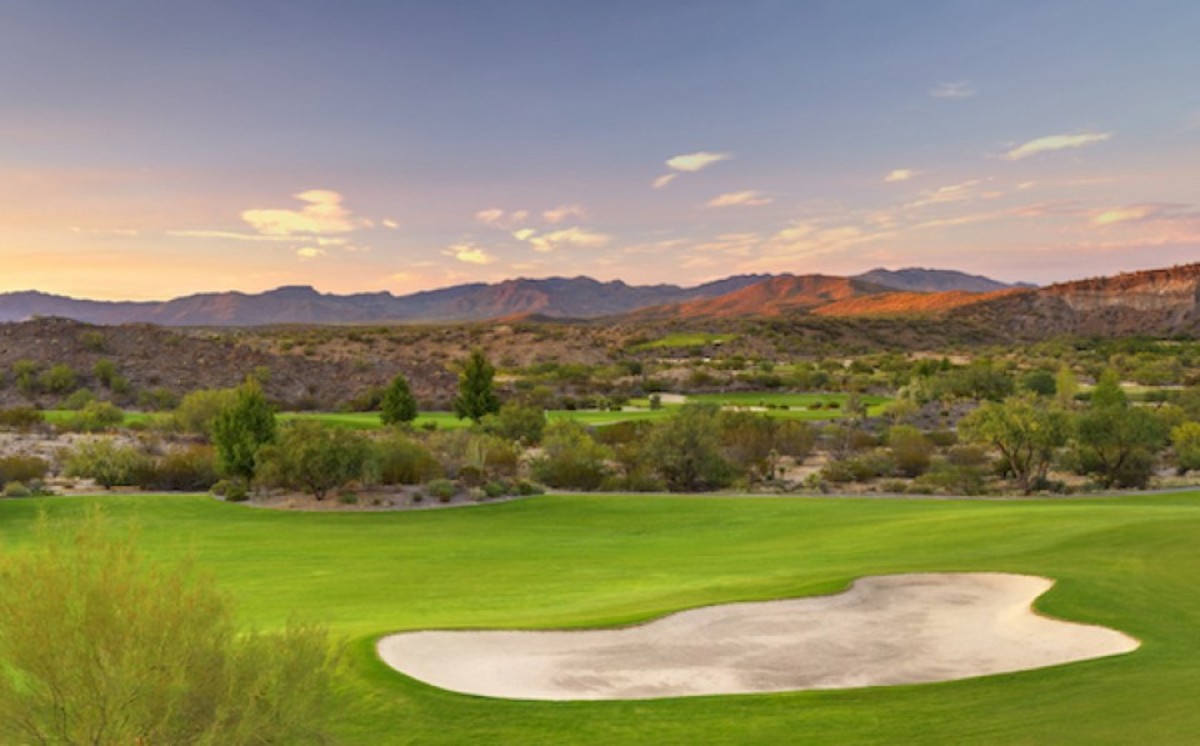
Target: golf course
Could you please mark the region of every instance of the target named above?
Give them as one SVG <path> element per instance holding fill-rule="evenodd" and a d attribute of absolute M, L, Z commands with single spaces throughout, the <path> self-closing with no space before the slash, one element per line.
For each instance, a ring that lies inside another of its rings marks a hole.
<path fill-rule="evenodd" d="M 548 496 L 476 507 L 389 513 L 314 514 L 257 509 L 190 495 L 136 495 L 0 501 L 0 537 L 7 552 L 30 542 L 41 513 L 57 526 L 70 526 L 99 502 L 115 530 L 136 529 L 141 549 L 153 559 L 194 558 L 237 603 L 239 621 L 250 627 L 273 630 L 291 617 L 326 624 L 346 645 L 335 734 L 342 743 L 930 743 L 1180 743 L 1200 732 L 1200 636 L 1199 552 L 1200 492 L 1112 498 L 990 501 L 724 497 Z M 535 702 L 460 695 L 419 683 L 386 667 L 376 656 L 376 641 L 393 632 L 427 629 L 570 629 L 626 625 L 697 607 L 838 593 L 862 576 L 966 571 L 1026 574 L 1054 579 L 1055 585 L 1034 603 L 1038 614 L 1117 629 L 1142 642 L 1135 652 L 1060 666 L 941 683 L 837 690 L 599 702 Z"/>

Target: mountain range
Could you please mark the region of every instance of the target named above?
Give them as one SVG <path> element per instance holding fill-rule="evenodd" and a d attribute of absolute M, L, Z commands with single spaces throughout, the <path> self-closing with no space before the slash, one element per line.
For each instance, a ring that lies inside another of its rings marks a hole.
<path fill-rule="evenodd" d="M 149 323 L 166 326 L 252 326 L 276 324 L 333 324 L 390 322 L 459 322 L 531 317 L 554 319 L 588 319 L 642 312 L 651 317 L 763 315 L 815 310 L 832 302 L 901 291 L 917 294 L 948 292 L 987 293 L 1015 287 L 984 277 L 948 270 L 910 268 L 894 271 L 879 268 L 853 278 L 818 275 L 737 275 L 689 288 L 666 284 L 639 287 L 619 281 L 602 282 L 586 277 L 506 280 L 495 284 L 474 283 L 398 296 L 385 292 L 343 295 L 323 294 L 308 286 L 287 286 L 256 294 L 230 292 L 198 294 L 160 302 L 94 301 L 30 291 L 0 294 L 0 321 L 20 321 L 35 317 L 59 317 L 97 324 Z"/>

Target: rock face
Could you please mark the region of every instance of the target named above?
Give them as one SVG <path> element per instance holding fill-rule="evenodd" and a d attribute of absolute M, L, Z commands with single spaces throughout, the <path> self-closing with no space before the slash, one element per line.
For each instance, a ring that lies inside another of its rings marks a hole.
<path fill-rule="evenodd" d="M 957 316 L 996 325 L 1022 337 L 1064 334 L 1111 336 L 1142 334 L 1161 335 L 1200 333 L 1200 262 L 1159 270 L 1146 271 L 1058 284 L 1034 291 L 1022 291 L 962 308 L 952 313 Z"/>

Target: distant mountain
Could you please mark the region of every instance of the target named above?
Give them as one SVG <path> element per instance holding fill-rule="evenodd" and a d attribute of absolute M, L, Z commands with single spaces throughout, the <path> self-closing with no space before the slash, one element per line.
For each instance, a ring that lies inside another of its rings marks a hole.
<path fill-rule="evenodd" d="M 765 279 L 719 296 L 642 309 L 633 313 L 632 317 L 640 320 L 663 319 L 720 318 L 758 316 L 776 316 L 791 313 L 809 312 L 832 303 L 858 297 L 891 292 L 888 288 L 852 278 L 821 275 L 782 275 Z"/>
<path fill-rule="evenodd" d="M 906 268 L 895 270 L 877 268 L 852 278 L 900 291 L 923 292 L 944 292 L 959 291 L 971 293 L 987 293 L 1019 287 L 1034 287 L 1024 283 L 1013 285 L 1007 284 L 979 275 L 972 275 L 957 271 L 919 268 Z"/>
<path fill-rule="evenodd" d="M 761 281 L 766 275 L 734 276 L 688 289 L 673 285 L 631 286 L 619 281 L 603 283 L 587 277 L 507 280 L 496 284 L 475 283 L 399 296 L 386 292 L 345 295 L 323 294 L 308 286 L 288 286 L 257 294 L 234 292 L 198 294 L 162 302 L 106 302 L 82 300 L 36 292 L 0 294 L 0 321 L 20 321 L 35 317 L 62 317 L 95 324 L 150 323 L 167 326 L 249 326 L 292 323 L 305 324 L 368 323 L 388 321 L 425 322 L 475 321 L 507 317 L 534 316 L 545 318 L 592 318 L 625 313 L 643 307 L 721 295 Z"/>

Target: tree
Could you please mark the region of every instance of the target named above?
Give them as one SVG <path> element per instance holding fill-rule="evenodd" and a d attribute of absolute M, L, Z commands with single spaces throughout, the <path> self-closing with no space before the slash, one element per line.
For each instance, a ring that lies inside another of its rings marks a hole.
<path fill-rule="evenodd" d="M 920 430 L 912 426 L 904 425 L 896 425 L 889 429 L 887 443 L 897 470 L 906 477 L 916 477 L 926 472 L 929 468 L 933 451 L 933 445 Z"/>
<path fill-rule="evenodd" d="M 494 367 L 489 363 L 481 350 L 476 349 L 472 351 L 464 369 L 459 378 L 458 394 L 453 403 L 454 411 L 459 419 L 468 418 L 478 424 L 485 415 L 499 412 L 500 403 L 493 390 Z"/>
<path fill-rule="evenodd" d="M 67 454 L 65 472 L 68 477 L 90 478 L 106 489 L 119 485 L 129 485 L 134 483 L 136 474 L 143 469 L 149 459 L 132 446 L 120 444 L 111 438 L 100 437 L 81 440 L 74 445 Z"/>
<path fill-rule="evenodd" d="M 683 405 L 654 429 L 647 444 L 647 452 L 656 469 L 672 491 L 695 492 L 715 489 L 729 485 L 733 477 L 733 469 L 722 456 L 716 407 L 704 405 Z"/>
<path fill-rule="evenodd" d="M 1063 365 L 1055 376 L 1055 396 L 1058 403 L 1063 409 L 1069 409 L 1075 405 L 1075 398 L 1079 388 L 1077 379 L 1069 366 Z"/>
<path fill-rule="evenodd" d="M 536 458 L 530 466 L 536 479 L 544 484 L 554 487 L 587 490 L 598 489 L 610 472 L 606 462 L 613 457 L 612 450 L 595 441 L 584 426 L 572 420 L 559 420 L 548 424 L 545 432 L 542 455 Z"/>
<path fill-rule="evenodd" d="M 318 500 L 322 500 L 329 491 L 361 478 L 372 454 L 371 444 L 363 434 L 346 428 L 328 427 L 314 421 L 297 420 L 283 428 L 277 443 L 259 449 L 257 471 L 260 480 L 268 485 L 307 490 Z"/>
<path fill-rule="evenodd" d="M 237 396 L 237 388 L 226 389 L 201 389 L 190 392 L 184 396 L 177 406 L 172 417 L 172 425 L 180 431 L 212 436 L 214 422 L 220 412 L 234 404 Z"/>
<path fill-rule="evenodd" d="M 485 431 L 510 440 L 520 442 L 528 446 L 536 446 L 541 442 L 546 425 L 545 411 L 541 408 L 509 401 L 505 403 L 496 415 L 488 415 L 481 421 Z"/>
<path fill-rule="evenodd" d="M 412 394 L 407 380 L 402 374 L 398 374 L 393 379 L 384 393 L 381 402 L 381 421 L 386 425 L 412 422 L 418 416 L 418 409 L 416 400 Z"/>
<path fill-rule="evenodd" d="M 1078 419 L 1076 425 L 1076 449 L 1081 472 L 1094 476 L 1103 487 L 1144 487 L 1152 474 L 1156 455 L 1165 445 L 1168 435 L 1166 424 L 1153 412 L 1143 408 L 1131 406 L 1115 372 L 1110 369 L 1103 374 L 1093 391 L 1089 407 Z"/>
<path fill-rule="evenodd" d="M 1176 426 L 1171 432 L 1171 439 L 1178 461 L 1180 471 L 1200 470 L 1200 422 L 1193 422 L 1189 421 Z"/>
<path fill-rule="evenodd" d="M 1069 422 L 1065 412 L 1048 407 L 1033 394 L 1010 397 L 1001 403 L 987 402 L 964 418 L 959 425 L 959 430 L 968 440 L 989 444 L 1000 452 L 1007 471 L 1026 495 L 1032 492 L 1038 482 L 1044 480 L 1056 450 L 1065 444 L 1069 430 Z"/>
<path fill-rule="evenodd" d="M 219 466 L 224 474 L 249 480 L 255 475 L 255 457 L 259 448 L 273 441 L 276 433 L 276 424 L 273 410 L 267 401 L 259 383 L 254 378 L 247 378 L 234 395 L 218 412 L 212 423 L 212 438 L 217 450 Z"/>
<path fill-rule="evenodd" d="M 326 743 L 337 655 L 325 629 L 291 624 L 278 634 L 242 633 L 234 623 L 229 599 L 188 564 L 165 566 L 148 563 L 131 538 L 113 538 L 99 513 L 93 513 L 73 535 L 59 535 L 43 523 L 37 543 L 0 556 L 0 691 L 0 743 L 171 744 Z"/>

